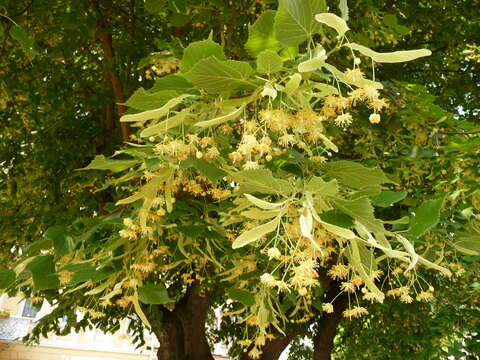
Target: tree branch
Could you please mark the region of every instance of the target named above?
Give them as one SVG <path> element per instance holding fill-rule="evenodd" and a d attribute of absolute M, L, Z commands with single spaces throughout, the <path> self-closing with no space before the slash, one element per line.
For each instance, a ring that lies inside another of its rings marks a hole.
<path fill-rule="evenodd" d="M 114 66 L 114 53 L 112 43 L 112 35 L 107 31 L 107 27 L 104 16 L 99 5 L 98 0 L 92 0 L 93 7 L 97 13 L 97 20 L 96 25 L 97 35 L 100 41 L 104 55 L 103 65 L 105 68 L 112 87 L 114 98 L 117 105 L 117 115 L 119 120 L 127 108 L 122 104 L 126 101 L 123 95 L 123 86 L 118 74 L 113 70 Z M 130 130 L 127 123 L 121 123 L 120 125 L 123 141 L 128 141 L 130 136 Z"/>

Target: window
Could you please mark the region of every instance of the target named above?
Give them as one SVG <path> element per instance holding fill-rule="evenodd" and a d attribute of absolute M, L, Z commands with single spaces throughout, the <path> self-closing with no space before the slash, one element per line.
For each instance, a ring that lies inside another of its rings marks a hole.
<path fill-rule="evenodd" d="M 24 317 L 35 318 L 39 310 L 39 309 L 35 307 L 33 303 L 28 300 L 25 300 L 24 305 L 24 307 L 22 313 L 22 317 Z"/>

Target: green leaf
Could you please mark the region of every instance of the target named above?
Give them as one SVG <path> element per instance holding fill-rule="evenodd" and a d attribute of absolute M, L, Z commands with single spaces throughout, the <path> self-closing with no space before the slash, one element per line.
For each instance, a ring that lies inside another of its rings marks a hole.
<path fill-rule="evenodd" d="M 335 195 L 338 191 L 338 185 L 336 180 L 332 180 L 328 182 L 324 181 L 322 178 L 313 176 L 305 186 L 305 190 L 309 191 L 315 194 L 322 196 L 331 196 Z"/>
<path fill-rule="evenodd" d="M 255 303 L 255 299 L 253 295 L 248 291 L 242 290 L 235 288 L 230 288 L 225 290 L 229 298 L 233 300 L 237 301 L 248 307 L 249 306 L 253 306 Z"/>
<path fill-rule="evenodd" d="M 364 264 L 360 248 L 361 244 L 357 241 L 353 239 L 348 247 L 349 259 L 353 268 L 363 280 L 366 286 L 370 291 L 375 293 L 382 302 L 385 296 L 382 291 L 380 291 L 371 278 L 368 263 Z"/>
<path fill-rule="evenodd" d="M 223 61 L 218 60 L 216 57 L 211 56 L 198 62 L 185 76 L 187 79 L 197 87 L 205 89 L 208 93 L 215 94 L 219 94 L 225 92 L 230 92 L 242 88 L 251 88 L 255 86 L 249 79 L 253 72 L 253 70 L 247 62 L 235 61 L 231 60 Z"/>
<path fill-rule="evenodd" d="M 263 210 L 255 209 L 254 207 L 254 209 L 243 211 L 239 214 L 250 219 L 259 220 L 266 220 L 279 215 L 279 210 Z"/>
<path fill-rule="evenodd" d="M 329 138 L 322 134 L 319 134 L 319 136 L 322 141 L 327 149 L 331 150 L 335 152 L 338 152 L 338 148 Z"/>
<path fill-rule="evenodd" d="M 265 210 L 272 210 L 281 208 L 285 203 L 285 201 L 283 202 L 277 203 L 273 203 L 263 200 L 260 199 L 250 194 L 246 193 L 244 195 L 249 201 L 249 202 L 258 207 Z"/>
<path fill-rule="evenodd" d="M 74 248 L 74 241 L 72 237 L 68 235 L 67 228 L 59 225 L 60 226 L 55 226 L 48 228 L 44 235 L 44 238 L 53 242 L 55 253 L 55 257 L 58 258 L 62 257 L 62 256 L 72 252 Z"/>
<path fill-rule="evenodd" d="M 388 26 L 393 27 L 397 26 L 398 22 L 398 21 L 397 17 L 393 14 L 386 14 L 383 19 L 383 22 Z"/>
<path fill-rule="evenodd" d="M 331 224 L 345 228 L 350 228 L 354 225 L 352 217 L 338 210 L 335 209 L 322 213 L 319 215 L 320 219 L 330 224 Z"/>
<path fill-rule="evenodd" d="M 440 218 L 440 213 L 443 203 L 444 199 L 443 197 L 438 199 L 431 199 L 424 202 L 415 210 L 415 216 L 412 218 L 408 232 L 411 236 L 419 237 L 438 223 Z"/>
<path fill-rule="evenodd" d="M 201 121 L 196 123 L 195 124 L 196 127 L 207 127 L 219 125 L 231 120 L 235 119 L 240 116 L 243 112 L 244 108 L 244 106 L 240 106 L 240 107 L 227 114 L 218 117 L 210 120 Z"/>
<path fill-rule="evenodd" d="M 332 13 L 321 13 L 323 14 L 318 14 L 315 16 L 315 20 L 330 27 L 335 29 L 338 34 L 339 37 L 343 36 L 349 29 L 348 25 L 346 23 L 343 19 Z"/>
<path fill-rule="evenodd" d="M 138 288 L 138 296 L 139 300 L 145 304 L 157 304 L 161 305 L 166 304 L 173 301 L 169 298 L 167 290 L 163 284 L 146 284 Z"/>
<path fill-rule="evenodd" d="M 187 23 L 191 22 L 192 17 L 191 16 L 179 13 L 172 13 L 169 17 L 169 21 L 171 26 L 176 27 L 182 27 L 186 25 Z"/>
<path fill-rule="evenodd" d="M 421 57 L 430 56 L 432 51 L 426 49 L 422 49 L 403 51 L 398 51 L 386 53 L 379 53 L 372 50 L 362 45 L 354 43 L 350 43 L 343 46 L 349 46 L 351 49 L 359 51 L 362 54 L 371 58 L 376 62 L 381 63 L 395 63 L 406 62 L 414 60 Z"/>
<path fill-rule="evenodd" d="M 10 29 L 9 33 L 10 35 L 14 40 L 18 41 L 23 50 L 26 54 L 29 59 L 33 60 L 36 55 L 38 54 L 35 50 L 33 46 L 33 42 L 29 39 L 27 34 L 25 30 L 21 27 L 19 25 L 15 25 Z"/>
<path fill-rule="evenodd" d="M 145 0 L 145 10 L 149 13 L 153 15 L 158 15 L 163 11 L 166 9 L 167 4 L 167 0 Z"/>
<path fill-rule="evenodd" d="M 171 90 L 182 93 L 187 91 L 193 88 L 193 85 L 190 83 L 182 76 L 174 74 L 170 74 L 156 80 L 153 86 L 147 91 L 150 93 L 155 93 L 161 91 L 167 90 Z"/>
<path fill-rule="evenodd" d="M 26 254 L 32 254 L 36 253 L 41 250 L 48 249 L 50 249 L 53 245 L 51 239 L 40 238 L 28 246 L 25 251 Z"/>
<path fill-rule="evenodd" d="M 398 25 L 396 26 L 395 27 L 395 31 L 401 35 L 406 35 L 410 33 L 410 29 L 407 27 L 403 25 Z"/>
<path fill-rule="evenodd" d="M 397 202 L 402 200 L 406 197 L 407 193 L 407 192 L 403 190 L 401 191 L 383 191 L 378 195 L 372 198 L 372 203 L 374 206 L 383 207 L 388 207 Z"/>
<path fill-rule="evenodd" d="M 232 247 L 233 249 L 237 249 L 245 246 L 259 239 L 265 235 L 272 232 L 277 229 L 280 222 L 280 216 L 271 221 L 244 232 L 233 242 Z"/>
<path fill-rule="evenodd" d="M 336 87 L 326 84 L 320 83 L 318 83 L 313 86 L 316 89 L 320 91 L 314 95 L 317 97 L 325 97 L 329 95 L 338 95 L 339 93 L 338 89 Z"/>
<path fill-rule="evenodd" d="M 190 109 L 186 108 L 188 109 L 184 109 L 175 115 L 157 124 L 150 125 L 141 131 L 140 136 L 143 137 L 157 136 L 165 133 L 169 130 L 183 124 L 190 114 Z"/>
<path fill-rule="evenodd" d="M 383 224 L 381 220 L 375 218 L 374 214 L 374 210 L 372 206 L 368 197 L 361 197 L 354 200 L 346 200 L 335 197 L 332 197 L 331 199 L 338 209 L 344 213 L 347 214 L 365 226 L 370 232 L 377 233 L 381 233 L 385 232 Z"/>
<path fill-rule="evenodd" d="M 213 41 L 207 38 L 206 40 L 194 42 L 190 44 L 184 51 L 184 53 L 179 65 L 181 72 L 184 74 L 188 72 L 198 63 L 202 60 L 212 57 L 216 58 L 218 60 L 226 60 L 226 58 L 222 46 Z"/>
<path fill-rule="evenodd" d="M 166 167 L 161 173 L 154 177 L 146 184 L 140 188 L 138 192 L 126 198 L 119 200 L 116 205 L 128 204 L 143 199 L 154 199 L 159 190 L 159 187 L 167 180 L 170 175 L 171 170 Z"/>
<path fill-rule="evenodd" d="M 341 14 L 341 18 L 345 21 L 348 21 L 349 17 L 349 11 L 348 7 L 347 0 L 339 0 L 339 2 L 338 6 L 340 10 Z"/>
<path fill-rule="evenodd" d="M 195 167 L 200 173 L 206 177 L 213 183 L 215 183 L 227 175 L 227 173 L 210 162 L 208 160 L 192 158 L 180 164 L 182 168 Z"/>
<path fill-rule="evenodd" d="M 135 91 L 126 102 L 125 105 L 132 108 L 142 111 L 151 110 L 156 109 L 162 106 L 170 100 L 178 96 L 178 92 L 171 90 L 164 90 L 156 92 L 148 92 L 143 88 L 141 87 Z"/>
<path fill-rule="evenodd" d="M 3 290 L 9 287 L 15 281 L 16 277 L 16 275 L 14 271 L 12 270 L 2 270 L 4 271 L 0 271 L 0 290 Z"/>
<path fill-rule="evenodd" d="M 317 57 L 304 61 L 298 65 L 298 72 L 302 73 L 305 72 L 309 72 L 314 71 L 322 67 L 325 63 L 325 57 L 321 56 L 322 57 Z"/>
<path fill-rule="evenodd" d="M 112 274 L 116 271 L 110 267 L 106 267 L 99 269 L 92 267 L 89 263 L 89 268 L 84 269 L 75 271 L 69 284 L 71 286 L 88 281 L 99 282 L 108 278 Z"/>
<path fill-rule="evenodd" d="M 398 219 L 392 220 L 383 220 L 384 223 L 389 224 L 408 224 L 410 221 L 410 217 L 408 216 L 404 216 Z"/>
<path fill-rule="evenodd" d="M 87 167 L 79 169 L 77 170 L 108 170 L 114 172 L 120 172 L 130 168 L 136 165 L 140 161 L 136 160 L 115 160 L 107 158 L 103 155 L 97 155 Z"/>
<path fill-rule="evenodd" d="M 314 15 L 326 11 L 326 5 L 324 0 L 280 0 L 279 5 L 275 19 L 275 31 L 277 40 L 286 47 L 297 46 L 321 31 L 321 25 L 314 20 Z"/>
<path fill-rule="evenodd" d="M 253 57 L 255 57 L 263 51 L 268 50 L 277 51 L 283 48 L 282 46 L 275 37 L 274 24 L 274 20 L 276 12 L 273 10 L 265 10 L 259 17 L 253 25 L 249 29 L 249 36 L 245 46 L 246 51 Z"/>
<path fill-rule="evenodd" d="M 137 291 L 135 291 L 132 301 L 132 302 L 134 306 L 135 312 L 140 319 L 148 330 L 152 328 L 151 325 L 142 309 L 140 304 L 139 301 L 139 295 Z"/>
<path fill-rule="evenodd" d="M 459 240 L 452 243 L 452 246 L 456 248 L 459 251 L 467 255 L 480 256 L 480 235 L 476 235 L 464 234 L 465 235 L 459 236 Z"/>
<path fill-rule="evenodd" d="M 134 114 L 123 115 L 120 120 L 122 122 L 142 122 L 153 119 L 157 119 L 161 118 L 166 115 L 176 106 L 183 102 L 186 98 L 194 96 L 190 94 L 183 94 L 179 96 L 174 98 L 173 98 L 166 102 L 163 106 L 159 108 L 154 110 L 150 110 Z"/>
<path fill-rule="evenodd" d="M 253 193 L 257 192 L 267 194 L 278 194 L 289 195 L 294 190 L 291 184 L 286 180 L 275 178 L 270 170 L 266 169 L 254 169 L 252 170 L 245 170 L 234 173 L 229 173 L 232 180 L 240 184 L 244 190 L 244 192 Z"/>
<path fill-rule="evenodd" d="M 59 282 L 55 272 L 54 255 L 44 255 L 35 257 L 26 267 L 32 274 L 33 281 L 34 285 L 34 290 L 37 291 L 58 288 Z"/>
<path fill-rule="evenodd" d="M 393 181 L 387 178 L 383 172 L 383 171 L 377 168 L 368 168 L 356 162 L 344 160 L 336 161 L 329 162 L 324 165 L 324 169 L 328 175 L 339 180 L 339 182 L 350 187 L 357 189 L 376 186 L 386 183 L 393 183 Z"/>
<path fill-rule="evenodd" d="M 257 60 L 257 72 L 261 74 L 269 74 L 277 72 L 281 70 L 283 66 L 283 61 L 282 57 L 278 55 L 275 51 L 269 50 L 264 50 L 258 55 Z"/>
<path fill-rule="evenodd" d="M 360 257 L 360 262 L 364 269 L 367 274 L 371 274 L 371 272 L 377 270 L 378 266 L 375 260 L 374 251 L 356 240 L 358 248 Z M 346 254 L 348 258 L 352 261 L 352 249 L 349 245 L 346 249 Z"/>
<path fill-rule="evenodd" d="M 284 91 L 286 94 L 291 95 L 297 90 L 301 82 L 302 78 L 302 76 L 298 73 L 296 73 L 292 75 L 287 83 L 286 83 Z"/>

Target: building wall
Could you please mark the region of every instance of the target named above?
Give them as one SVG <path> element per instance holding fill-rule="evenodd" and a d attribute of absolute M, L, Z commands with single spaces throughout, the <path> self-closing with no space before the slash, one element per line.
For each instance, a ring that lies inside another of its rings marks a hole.
<path fill-rule="evenodd" d="M 72 333 L 66 336 L 59 336 L 52 334 L 42 339 L 39 345 L 26 347 L 20 341 L 34 325 L 35 320 L 49 313 L 52 308 L 45 302 L 35 317 L 26 317 L 22 316 L 26 301 L 20 297 L 9 298 L 4 293 L 0 298 L 0 308 L 10 310 L 10 318 L 0 319 L 0 360 L 8 360 L 12 359 L 19 360 L 126 360 L 147 360 L 155 358 L 155 350 L 136 349 L 126 332 L 127 324 L 126 320 L 115 334 L 106 334 L 97 329 L 93 329 Z M 155 349 L 159 345 L 155 337 L 146 333 L 145 337 L 147 344 Z"/>
<path fill-rule="evenodd" d="M 38 346 L 27 346 L 21 343 L 9 342 L 4 342 L 0 341 L 0 360 L 157 360 L 156 356 L 153 354 L 130 354 L 118 352 L 98 351 L 86 349 L 74 349 L 70 348 L 36 345 Z M 214 355 L 214 360 L 229 360 L 228 356 L 218 355 Z"/>
<path fill-rule="evenodd" d="M 36 346 L 27 346 L 20 343 L 8 342 L 0 342 L 0 360 L 148 360 L 152 359 L 149 355 L 143 354 L 131 354 L 118 352 L 98 351 L 86 349 L 75 349 L 62 347 L 48 346 L 44 346 L 40 345 Z"/>
<path fill-rule="evenodd" d="M 26 301 L 20 297 L 9 298 L 3 293 L 0 297 L 0 308 L 10 310 L 10 317 L 5 319 L 0 318 L 0 360 L 156 360 L 156 351 L 159 345 L 158 340 L 151 334 L 145 333 L 146 346 L 154 350 L 136 349 L 131 342 L 126 332 L 127 323 L 122 324 L 120 330 L 114 334 L 106 334 L 97 329 L 93 329 L 79 332 L 73 332 L 66 336 L 59 336 L 52 334 L 41 340 L 40 345 L 30 346 L 23 345 L 20 340 L 34 325 L 35 320 L 49 313 L 52 308 L 46 301 L 34 318 L 22 316 Z M 213 350 L 215 360 L 228 360 L 226 346 L 217 343 Z"/>

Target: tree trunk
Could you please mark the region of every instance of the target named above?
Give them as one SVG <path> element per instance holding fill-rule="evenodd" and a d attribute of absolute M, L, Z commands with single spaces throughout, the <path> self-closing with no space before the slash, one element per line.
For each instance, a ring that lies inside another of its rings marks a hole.
<path fill-rule="evenodd" d="M 178 308 L 178 315 L 182 323 L 184 334 L 184 338 L 185 360 L 213 360 L 213 357 L 205 335 L 205 323 L 210 304 L 210 294 L 200 295 L 198 291 L 198 286 L 194 286 L 189 288 L 183 302 L 182 302 Z"/>
<path fill-rule="evenodd" d="M 324 313 L 317 323 L 318 324 L 317 333 L 314 339 L 314 353 L 313 360 L 330 360 L 338 325 L 342 318 L 342 314 L 348 305 L 348 296 L 344 293 L 337 297 L 334 303 L 334 312 L 329 314 Z M 332 282 L 332 283 L 326 297 L 327 302 L 332 301 L 333 299 L 340 290 L 336 282 Z"/>
<path fill-rule="evenodd" d="M 173 311 L 168 310 L 163 308 L 162 329 L 155 332 L 160 342 L 160 346 L 157 355 L 159 360 L 214 360 L 205 335 L 205 323 L 210 304 L 210 298 L 211 294 L 208 293 L 203 296 L 198 293 L 199 287 L 197 283 L 190 287 L 182 300 L 177 305 Z"/>
<path fill-rule="evenodd" d="M 174 312 L 166 312 L 163 321 L 162 320 L 163 327 L 162 331 L 156 334 L 160 344 L 157 356 L 159 360 L 184 360 L 185 349 L 184 348 L 184 334 L 181 322 Z"/>
<path fill-rule="evenodd" d="M 286 336 L 267 341 L 265 345 L 261 348 L 263 352 L 259 360 L 277 360 L 289 344 L 295 337 L 299 335 L 302 329 L 301 327 L 297 327 L 288 333 Z M 253 360 L 249 356 L 247 351 L 242 357 L 242 360 Z"/>

